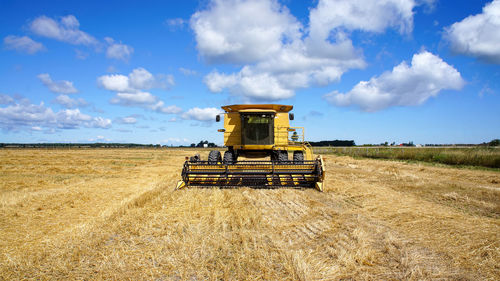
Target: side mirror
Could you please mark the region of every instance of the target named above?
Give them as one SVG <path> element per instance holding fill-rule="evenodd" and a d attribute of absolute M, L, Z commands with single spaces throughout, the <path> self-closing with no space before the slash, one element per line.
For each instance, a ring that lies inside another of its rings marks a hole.
<path fill-rule="evenodd" d="M 294 113 L 289 113 L 289 120 L 294 120 Z"/>
<path fill-rule="evenodd" d="M 220 122 L 220 115 L 216 115 L 216 122 Z"/>

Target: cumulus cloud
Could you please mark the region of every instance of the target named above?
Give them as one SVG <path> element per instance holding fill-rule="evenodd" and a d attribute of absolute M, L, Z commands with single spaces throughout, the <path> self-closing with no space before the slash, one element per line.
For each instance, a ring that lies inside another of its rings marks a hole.
<path fill-rule="evenodd" d="M 35 34 L 41 36 L 76 45 L 93 46 L 98 50 L 105 46 L 106 50 L 106 58 L 128 61 L 134 51 L 133 47 L 116 41 L 109 37 L 105 37 L 104 42 L 100 41 L 91 35 L 81 30 L 80 29 L 80 23 L 74 15 L 69 15 L 59 18 L 51 18 L 43 15 L 38 17 L 29 24 L 30 30 Z M 16 49 L 26 49 L 33 53 L 44 48 L 41 44 L 34 41 L 27 37 L 15 37 L 9 36 L 4 39 L 4 44 L 7 40 L 10 45 L 17 46 Z M 80 50 L 76 50 L 76 56 L 80 59 L 86 59 L 88 54 Z"/>
<path fill-rule="evenodd" d="M 459 22 L 457 22 L 445 29 L 445 36 L 450 42 L 452 50 L 457 53 L 472 56 L 491 63 L 500 64 L 500 5 L 500 0 L 496 0 L 484 6 L 481 14 L 473 15 L 466 18 Z"/>
<path fill-rule="evenodd" d="M 113 38 L 107 37 L 106 36 L 105 40 L 109 45 L 107 48 L 106 53 L 106 57 L 108 58 L 126 61 L 128 61 L 131 55 L 133 54 L 134 50 L 131 46 L 124 44 L 120 43 L 116 43 Z"/>
<path fill-rule="evenodd" d="M 204 81 L 210 91 L 217 92 L 228 90 L 231 94 L 243 96 L 248 99 L 265 100 L 277 100 L 292 97 L 297 89 L 309 87 L 313 85 L 325 85 L 338 81 L 345 72 L 351 69 L 363 68 L 365 64 L 361 51 L 354 47 L 347 32 L 354 30 L 360 30 L 368 32 L 382 32 L 388 28 L 396 28 L 402 33 L 411 32 L 413 25 L 413 9 L 418 3 L 412 0 L 358 1 L 344 1 L 320 0 L 317 6 L 310 11 L 308 27 L 304 28 L 300 22 L 290 14 L 287 8 L 272 0 L 262 0 L 248 1 L 232 0 L 226 1 L 214 0 L 203 10 L 197 12 L 191 17 L 190 25 L 194 32 L 199 53 L 208 63 L 226 63 L 242 65 L 241 70 L 235 73 L 221 73 L 215 70 L 206 76 Z"/>
<path fill-rule="evenodd" d="M 73 86 L 73 82 L 68 81 L 64 80 L 57 81 L 53 81 L 48 73 L 42 73 L 37 76 L 40 80 L 48 89 L 54 93 L 65 94 L 69 94 L 76 93 L 79 91 Z"/>
<path fill-rule="evenodd" d="M 58 95 L 54 101 L 54 102 L 63 106 L 67 108 L 72 108 L 83 107 L 88 106 L 88 104 L 85 100 L 81 98 L 75 99 L 72 98 L 67 95 L 61 94 L 62 95 Z"/>
<path fill-rule="evenodd" d="M 132 87 L 138 89 L 149 89 L 153 87 L 155 82 L 155 78 L 150 72 L 143 68 L 137 68 L 132 71 L 129 75 L 129 82 Z"/>
<path fill-rule="evenodd" d="M 169 114 L 174 113 L 178 113 L 182 110 L 176 106 L 167 106 L 156 96 L 143 90 L 154 88 L 166 88 L 175 84 L 173 76 L 161 74 L 155 75 L 152 74 L 144 68 L 136 68 L 127 76 L 118 74 L 110 75 L 103 75 L 98 78 L 98 84 L 105 89 L 116 92 L 115 96 L 109 101 L 113 104 L 117 104 L 125 106 L 135 106 L 149 109 L 161 113 Z"/>
<path fill-rule="evenodd" d="M 207 10 L 196 12 L 191 18 L 191 26 L 195 32 L 197 47 L 201 55 L 211 62 L 253 62 L 270 56 L 282 48 L 282 39 L 287 36 L 292 40 L 299 36 L 300 23 L 290 14 L 288 10 L 274 1 L 257 0 L 255 1 L 213 1 Z"/>
<path fill-rule="evenodd" d="M 151 74 L 150 72 L 143 68 L 140 67 L 135 69 L 127 76 L 119 74 L 107 75 L 99 76 L 98 81 L 99 85 L 106 89 L 111 91 L 122 92 L 134 92 L 140 90 L 145 90 L 153 88 L 167 88 L 176 84 L 172 75 L 159 74 L 155 75 Z"/>
<path fill-rule="evenodd" d="M 183 119 L 191 120 L 204 121 L 211 121 L 215 120 L 215 116 L 220 113 L 223 112 L 219 109 L 211 107 L 204 108 L 200 108 L 196 107 L 191 109 L 181 115 Z"/>
<path fill-rule="evenodd" d="M 422 104 L 430 98 L 438 95 L 440 91 L 448 89 L 458 90 L 462 88 L 465 83 L 460 74 L 454 67 L 449 65 L 436 55 L 426 51 L 413 55 L 411 66 L 404 62 L 394 67 L 391 72 L 386 72 L 378 77 L 374 77 L 367 81 L 361 81 L 351 90 L 347 93 L 340 93 L 337 91 L 324 95 L 324 99 L 330 103 L 337 106 L 349 106 L 354 105 L 358 106 L 365 111 L 372 112 L 384 109 L 393 106 L 413 106 Z"/>
<path fill-rule="evenodd" d="M 112 124 L 112 122 L 110 119 L 99 117 L 93 117 L 92 121 L 90 124 L 91 127 L 98 128 L 110 128 Z"/>
<path fill-rule="evenodd" d="M 31 102 L 25 99 L 4 107 L 0 107 L 0 127 L 5 130 L 16 130 L 36 128 L 67 129 L 74 129 L 82 127 L 103 128 L 107 128 L 111 127 L 112 123 L 110 119 L 99 117 L 93 117 L 83 113 L 78 109 L 67 109 L 55 112 L 50 108 L 45 106 L 43 102 L 38 105 L 29 103 Z"/>
<path fill-rule="evenodd" d="M 112 74 L 114 75 L 109 75 L 99 76 L 98 81 L 99 85 L 108 90 L 113 91 L 121 92 L 122 91 L 132 91 L 132 90 L 129 86 L 129 79 L 127 76 L 116 74 Z"/>
<path fill-rule="evenodd" d="M 281 75 L 275 76 L 269 73 L 258 73 L 242 71 L 236 74 L 222 74 L 215 71 L 207 75 L 204 80 L 210 91 L 215 92 L 219 92 L 226 88 L 230 90 L 233 93 L 240 93 L 245 96 L 261 100 L 276 100 L 293 97 L 294 93 L 293 90 L 287 88 L 283 83 L 289 83 L 285 81 L 280 81 Z M 301 78 L 307 79 L 308 78 L 300 77 Z"/>
<path fill-rule="evenodd" d="M 333 29 L 341 27 L 348 30 L 360 30 L 372 32 L 383 32 L 386 28 L 391 27 L 398 29 L 400 33 L 409 33 L 413 28 L 413 9 L 415 6 L 415 1 L 386 0 L 381 1 L 363 0 L 359 1 L 341 0 L 332 0 L 328 1 L 319 1 L 318 6 L 311 10 L 310 19 L 310 38 L 327 39 Z"/>
<path fill-rule="evenodd" d="M 79 23 L 75 16 L 69 15 L 56 20 L 45 16 L 41 16 L 37 18 L 30 23 L 30 30 L 37 35 L 76 45 L 98 45 L 98 40 L 89 34 L 79 29 Z"/>
<path fill-rule="evenodd" d="M 21 53 L 34 54 L 45 49 L 43 45 L 40 43 L 33 40 L 27 36 L 21 36 L 23 37 L 18 36 L 10 35 L 6 37 L 3 40 L 5 48 L 11 50 L 15 50 Z"/>
<path fill-rule="evenodd" d="M 110 103 L 124 106 L 139 107 L 145 108 L 159 113 L 170 114 L 176 114 L 182 111 L 182 109 L 174 105 L 166 106 L 164 102 L 157 97 L 147 92 L 139 92 L 127 93 L 117 93 L 110 101 Z"/>

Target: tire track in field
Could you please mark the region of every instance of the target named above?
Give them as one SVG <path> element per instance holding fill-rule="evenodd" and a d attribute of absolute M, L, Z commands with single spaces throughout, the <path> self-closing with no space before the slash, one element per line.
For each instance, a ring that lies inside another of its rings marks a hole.
<path fill-rule="evenodd" d="M 377 272 L 377 276 L 383 279 L 440 278 L 468 278 L 458 270 L 452 268 L 443 260 L 443 256 L 419 245 L 410 240 L 403 237 L 382 223 L 369 218 L 361 214 L 359 208 L 354 204 L 349 203 L 332 193 L 321 193 L 311 190 L 246 190 L 243 195 L 260 210 L 271 231 L 275 243 L 287 255 L 291 255 L 292 259 L 297 266 L 296 271 L 301 272 L 304 279 L 334 279 L 346 277 L 354 277 L 363 278 L 373 277 L 373 271 Z M 365 272 L 372 272 L 368 276 Z"/>
<path fill-rule="evenodd" d="M 324 212 L 318 212 L 314 210 L 307 204 L 307 200 L 301 198 L 300 190 L 298 195 L 294 190 L 288 190 L 284 192 L 272 190 L 267 190 L 258 192 L 258 198 L 249 198 L 261 210 L 266 221 L 270 224 L 274 225 L 277 223 L 283 227 L 282 233 L 284 237 L 288 237 L 292 241 L 299 243 L 307 240 L 314 239 L 320 235 L 330 227 L 328 221 L 332 219 L 332 215 Z"/>

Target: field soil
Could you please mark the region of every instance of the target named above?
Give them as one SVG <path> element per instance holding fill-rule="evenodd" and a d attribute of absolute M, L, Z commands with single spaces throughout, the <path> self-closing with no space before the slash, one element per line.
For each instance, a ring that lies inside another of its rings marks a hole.
<path fill-rule="evenodd" d="M 196 150 L 164 149 L 14 150 L 0 149 L 0 279 L 43 279 L 198 280 L 336 280 L 342 279 L 367 280 L 435 279 L 468 280 L 500 280 L 500 172 L 492 170 L 465 169 L 328 155 L 326 161 L 327 175 L 325 192 L 308 189 L 191 189 L 175 190 L 184 158 L 194 154 Z M 202 157 L 206 158 L 208 151 L 202 151 Z"/>

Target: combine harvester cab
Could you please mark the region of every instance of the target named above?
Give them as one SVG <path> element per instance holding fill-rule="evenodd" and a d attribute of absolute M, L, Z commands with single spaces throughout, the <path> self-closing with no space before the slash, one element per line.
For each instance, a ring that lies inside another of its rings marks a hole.
<path fill-rule="evenodd" d="M 298 127 L 290 127 L 289 121 L 294 119 L 293 113 L 289 113 L 294 106 L 286 105 L 269 104 L 249 105 L 223 105 L 224 115 L 224 129 L 217 130 L 224 133 L 224 145 L 228 148 L 222 156 L 220 151 L 216 150 L 210 152 L 207 160 L 202 160 L 196 155 L 186 160 L 182 172 L 182 180 L 177 184 L 177 189 L 188 186 L 211 187 L 234 187 L 273 188 L 281 187 L 296 188 L 315 188 L 322 192 L 325 173 L 323 160 L 321 156 L 314 157 L 312 148 L 304 139 L 304 128 Z M 216 122 L 220 121 L 220 115 L 216 115 Z M 265 158 L 269 160 L 260 160 Z"/>

